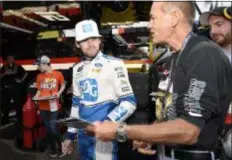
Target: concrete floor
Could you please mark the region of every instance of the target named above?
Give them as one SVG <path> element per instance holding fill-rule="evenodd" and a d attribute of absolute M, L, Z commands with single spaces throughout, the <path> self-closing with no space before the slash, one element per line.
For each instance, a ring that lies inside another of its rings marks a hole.
<path fill-rule="evenodd" d="M 1 126 L 0 131 L 0 160 L 77 160 L 77 154 L 75 153 L 71 154 L 73 155 L 63 157 L 61 158 L 50 158 L 47 153 L 47 151 L 43 152 L 35 151 L 27 151 L 20 149 L 16 147 L 14 141 L 15 133 L 14 129 L 15 129 L 14 123 L 10 124 L 12 125 L 5 126 Z"/>
<path fill-rule="evenodd" d="M 0 160 L 75 160 L 78 158 L 75 158 L 75 154 L 68 156 L 67 156 L 60 158 L 50 158 L 47 153 L 48 152 L 42 152 L 44 153 L 38 152 L 30 152 L 21 150 L 16 148 L 14 144 L 13 140 L 5 140 L 1 139 L 0 142 Z"/>

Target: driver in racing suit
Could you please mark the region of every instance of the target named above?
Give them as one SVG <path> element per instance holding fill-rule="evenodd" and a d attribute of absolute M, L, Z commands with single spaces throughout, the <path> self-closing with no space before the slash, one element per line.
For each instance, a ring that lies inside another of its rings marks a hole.
<path fill-rule="evenodd" d="M 70 117 L 79 117 L 90 122 L 110 120 L 117 123 L 122 122 L 128 118 L 136 110 L 136 100 L 131 86 L 129 81 L 126 67 L 122 60 L 109 56 L 105 55 L 100 51 L 101 37 L 99 33 L 98 28 L 95 22 L 91 20 L 85 20 L 77 23 L 75 30 L 76 32 L 76 45 L 80 48 L 83 53 L 83 61 L 77 64 L 73 68 L 73 96 L 71 113 Z M 78 129 L 78 142 L 80 156 L 81 160 L 117 160 L 117 146 L 116 142 L 104 142 L 97 139 L 86 134 L 83 129 Z M 63 143 L 63 152 L 66 154 L 71 154 L 72 150 L 71 144 L 77 132 L 77 129 L 68 127 L 67 138 Z"/>

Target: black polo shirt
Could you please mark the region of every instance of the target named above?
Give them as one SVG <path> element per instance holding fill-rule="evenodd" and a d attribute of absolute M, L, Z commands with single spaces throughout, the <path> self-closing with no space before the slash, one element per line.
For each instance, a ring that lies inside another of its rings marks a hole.
<path fill-rule="evenodd" d="M 181 118 L 199 127 L 201 131 L 196 145 L 190 147 L 190 148 L 211 150 L 215 148 L 217 144 L 218 138 L 223 127 L 223 123 L 228 109 L 231 98 L 231 93 L 232 89 L 231 85 L 232 81 L 232 73 L 230 64 L 228 59 L 218 45 L 209 40 L 204 37 L 194 35 L 190 38 L 180 56 L 178 62 L 174 65 L 173 74 L 173 107 L 176 111 L 177 118 Z"/>

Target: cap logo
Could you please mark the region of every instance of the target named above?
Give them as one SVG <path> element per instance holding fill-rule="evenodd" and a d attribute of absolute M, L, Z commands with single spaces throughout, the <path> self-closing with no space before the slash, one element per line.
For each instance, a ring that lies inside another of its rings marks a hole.
<path fill-rule="evenodd" d="M 84 33 L 93 32 L 93 29 L 91 24 L 84 24 L 83 27 L 83 31 Z"/>

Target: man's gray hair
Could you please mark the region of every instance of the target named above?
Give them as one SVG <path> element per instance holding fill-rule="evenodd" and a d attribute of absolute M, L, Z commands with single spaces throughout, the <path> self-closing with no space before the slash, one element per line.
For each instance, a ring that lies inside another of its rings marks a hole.
<path fill-rule="evenodd" d="M 196 9 L 194 3 L 195 2 L 189 1 L 179 1 L 181 2 L 175 1 L 165 1 L 162 6 L 162 8 L 163 12 L 167 13 L 171 11 L 172 11 L 172 9 L 176 8 L 180 9 L 183 13 L 186 19 L 190 26 L 192 26 L 194 24 Z"/>

